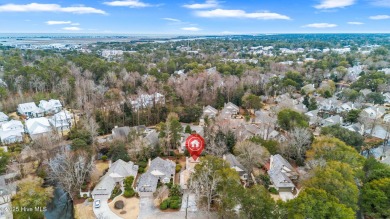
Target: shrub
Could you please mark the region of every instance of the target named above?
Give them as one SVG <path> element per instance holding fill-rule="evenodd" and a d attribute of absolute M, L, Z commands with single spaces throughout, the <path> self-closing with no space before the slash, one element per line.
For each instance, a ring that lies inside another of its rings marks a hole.
<path fill-rule="evenodd" d="M 105 161 L 109 158 L 105 155 L 104 155 L 100 158 L 104 161 Z"/>
<path fill-rule="evenodd" d="M 83 194 L 83 198 L 86 199 L 88 198 L 87 194 Z"/>
<path fill-rule="evenodd" d="M 132 189 L 128 189 L 130 190 L 125 190 L 123 196 L 127 198 L 130 198 L 134 196 L 135 195 L 135 191 Z"/>
<path fill-rule="evenodd" d="M 139 173 L 144 173 L 145 171 L 146 170 L 142 167 L 139 167 L 138 172 Z"/>
<path fill-rule="evenodd" d="M 180 171 L 182 167 L 180 164 L 177 164 L 175 169 L 176 173 L 180 172 Z"/>
<path fill-rule="evenodd" d="M 88 202 L 93 202 L 93 198 L 88 198 Z"/>
<path fill-rule="evenodd" d="M 162 210 L 166 210 L 169 206 L 169 201 L 168 200 L 164 200 L 160 205 L 160 209 Z"/>
<path fill-rule="evenodd" d="M 179 199 L 177 200 L 171 200 L 170 203 L 169 207 L 172 209 L 179 209 L 181 205 L 181 200 Z"/>
<path fill-rule="evenodd" d="M 272 187 L 270 189 L 269 187 L 269 192 L 273 194 L 279 194 L 279 193 L 276 188 Z"/>

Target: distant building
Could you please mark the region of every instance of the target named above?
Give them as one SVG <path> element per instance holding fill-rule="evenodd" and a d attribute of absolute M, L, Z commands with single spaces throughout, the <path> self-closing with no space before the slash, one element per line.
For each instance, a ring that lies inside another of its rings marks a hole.
<path fill-rule="evenodd" d="M 57 113 L 49 119 L 50 124 L 58 131 L 56 132 L 66 131 L 71 129 L 72 123 L 73 115 L 69 112 L 65 110 L 62 111 Z"/>
<path fill-rule="evenodd" d="M 17 109 L 18 113 L 27 117 L 33 118 L 42 117 L 44 116 L 44 112 L 42 109 L 38 108 L 34 102 L 31 102 L 27 103 L 19 104 Z"/>
<path fill-rule="evenodd" d="M 9 120 L 9 117 L 5 114 L 2 112 L 0 112 L 0 123 L 5 122 Z"/>
<path fill-rule="evenodd" d="M 223 155 L 223 159 L 227 161 L 232 169 L 234 169 L 239 175 L 241 180 L 245 181 L 248 180 L 248 173 L 246 169 L 244 167 L 237 159 L 235 156 L 229 153 L 225 155 Z"/>
<path fill-rule="evenodd" d="M 62 105 L 60 101 L 59 100 L 51 99 L 49 101 L 43 100 L 41 100 L 38 106 L 39 106 L 39 108 L 43 110 L 45 114 L 52 114 L 60 112 L 62 109 Z"/>
<path fill-rule="evenodd" d="M 48 119 L 44 117 L 40 117 L 42 118 L 34 118 L 26 120 L 26 128 L 27 132 L 33 140 L 45 135 L 48 134 L 52 133 L 53 130 L 50 124 Z"/>
<path fill-rule="evenodd" d="M 141 95 L 136 99 L 130 102 L 133 108 L 133 109 L 137 110 L 146 108 L 151 107 L 155 104 L 165 104 L 165 96 L 157 92 L 155 93 L 150 95 L 148 94 L 143 94 Z"/>

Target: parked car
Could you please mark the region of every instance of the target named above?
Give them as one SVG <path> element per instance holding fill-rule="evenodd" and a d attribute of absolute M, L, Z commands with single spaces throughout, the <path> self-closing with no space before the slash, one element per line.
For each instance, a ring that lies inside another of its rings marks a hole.
<path fill-rule="evenodd" d="M 100 208 L 100 199 L 96 200 L 95 199 L 94 206 L 96 208 Z"/>

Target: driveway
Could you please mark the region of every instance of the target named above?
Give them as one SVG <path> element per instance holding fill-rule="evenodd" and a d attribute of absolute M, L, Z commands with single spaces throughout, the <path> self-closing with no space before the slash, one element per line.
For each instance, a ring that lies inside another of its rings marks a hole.
<path fill-rule="evenodd" d="M 159 208 L 158 210 L 154 205 L 154 200 L 153 195 L 152 193 L 148 194 L 144 193 L 139 193 L 140 195 L 140 209 L 138 217 L 138 219 L 142 219 L 149 218 L 149 216 L 159 212 Z"/>
<path fill-rule="evenodd" d="M 95 208 L 93 205 L 93 210 L 95 215 L 97 218 L 98 219 L 122 219 L 122 218 L 118 216 L 109 209 L 108 203 L 106 199 L 101 199 L 101 204 L 100 208 Z"/>
<path fill-rule="evenodd" d="M 183 194 L 181 207 L 180 211 L 184 211 L 184 213 L 187 209 L 187 212 L 194 212 L 198 211 L 196 203 L 196 197 L 194 193 L 189 194 L 189 193 L 186 192 Z"/>

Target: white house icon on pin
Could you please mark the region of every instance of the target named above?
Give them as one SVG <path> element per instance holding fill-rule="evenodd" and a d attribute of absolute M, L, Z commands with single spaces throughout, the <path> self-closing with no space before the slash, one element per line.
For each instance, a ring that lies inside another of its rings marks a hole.
<path fill-rule="evenodd" d="M 190 143 L 191 144 L 191 148 L 198 149 L 200 146 L 200 142 L 197 140 L 195 140 Z"/>

